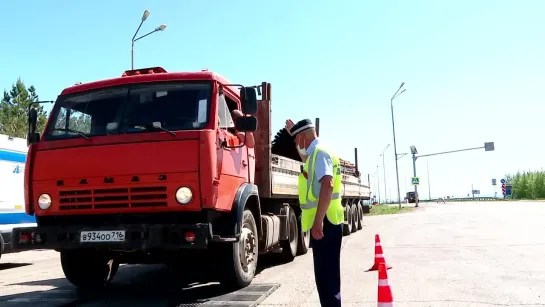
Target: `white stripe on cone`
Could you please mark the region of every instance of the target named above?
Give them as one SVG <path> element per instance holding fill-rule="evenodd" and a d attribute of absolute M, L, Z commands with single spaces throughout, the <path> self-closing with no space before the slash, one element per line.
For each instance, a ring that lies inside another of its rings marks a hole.
<path fill-rule="evenodd" d="M 383 254 L 375 254 L 375 258 L 383 258 L 384 257 Z"/>
<path fill-rule="evenodd" d="M 376 242 L 375 245 L 376 246 L 381 246 L 381 243 L 380 242 Z"/>
<path fill-rule="evenodd" d="M 378 282 L 378 286 L 389 286 L 389 283 L 387 279 L 379 279 Z"/>

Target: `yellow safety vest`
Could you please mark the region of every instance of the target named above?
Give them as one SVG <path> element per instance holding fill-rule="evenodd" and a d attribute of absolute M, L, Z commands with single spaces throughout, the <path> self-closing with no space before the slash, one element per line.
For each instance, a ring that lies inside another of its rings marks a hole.
<path fill-rule="evenodd" d="M 312 191 L 313 183 L 316 180 L 314 170 L 315 170 L 316 156 L 319 151 L 326 152 L 324 149 L 316 147 L 311 155 L 304 164 L 303 170 L 307 175 L 306 179 L 303 173 L 299 177 L 298 187 L 299 197 L 299 201 L 302 212 L 301 223 L 302 231 L 308 231 L 313 225 L 318 204 L 318 199 L 319 195 L 315 196 Z M 337 225 L 344 223 L 344 209 L 341 202 L 342 180 L 340 161 L 336 156 L 330 154 L 333 164 L 333 185 L 332 199 L 327 211 L 326 216 L 332 224 Z"/>

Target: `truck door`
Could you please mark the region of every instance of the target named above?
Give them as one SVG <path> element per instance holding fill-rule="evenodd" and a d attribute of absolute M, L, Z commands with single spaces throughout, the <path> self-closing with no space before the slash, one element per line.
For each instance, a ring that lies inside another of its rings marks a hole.
<path fill-rule="evenodd" d="M 218 168 L 219 179 L 218 194 L 218 208 L 230 209 L 231 205 L 236 192 L 242 183 L 247 182 L 249 165 L 248 158 L 248 151 L 246 146 L 237 148 L 228 148 L 221 146 L 217 146 Z M 234 129 L 234 123 L 230 114 L 224 95 L 219 95 L 218 104 L 218 117 L 219 124 L 217 145 L 221 145 L 224 141 L 228 146 L 235 146 L 240 143 L 236 135 L 229 130 Z"/>

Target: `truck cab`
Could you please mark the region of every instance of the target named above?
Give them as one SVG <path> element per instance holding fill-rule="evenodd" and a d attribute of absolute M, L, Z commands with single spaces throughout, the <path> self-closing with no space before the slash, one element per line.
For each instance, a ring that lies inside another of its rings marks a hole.
<path fill-rule="evenodd" d="M 216 243 L 228 246 L 227 257 L 231 257 L 241 232 L 237 217 L 243 214 L 233 207 L 239 198 L 258 194 L 253 184 L 255 155 L 233 132 L 255 131 L 257 122 L 251 114 L 257 110 L 255 89 L 230 84 L 223 76 L 210 72 L 167 73 L 164 69 L 157 67 L 124 72 L 122 77 L 72 86 L 64 90 L 56 101 L 42 135 L 37 133 L 35 115 L 31 109 L 29 132 L 29 155 L 26 163 L 25 182 L 26 213 L 36 215 L 38 227 L 15 229 L 15 244 L 19 249 L 50 248 L 60 250 L 62 266 L 67 278 L 77 286 L 103 284 L 115 273 L 119 262 L 140 262 L 146 256 L 177 258 L 181 251 L 207 249 Z M 247 114 L 234 123 L 230 114 L 235 108 Z M 238 278 L 238 283 L 248 283 L 229 271 L 224 277 L 228 279 Z"/>

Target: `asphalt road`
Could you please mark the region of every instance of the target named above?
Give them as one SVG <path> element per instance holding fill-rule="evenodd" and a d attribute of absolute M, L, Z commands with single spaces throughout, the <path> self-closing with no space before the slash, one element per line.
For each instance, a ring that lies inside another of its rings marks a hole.
<path fill-rule="evenodd" d="M 388 273 L 396 306 L 426 307 L 515 306 L 545 306 L 545 202 L 482 202 L 474 203 L 424 204 L 416 211 L 398 215 L 366 217 L 364 230 L 345 238 L 342 255 L 342 292 L 343 306 L 376 306 L 377 284 L 377 272 L 364 272 L 372 265 L 375 233 L 380 235 L 387 263 L 393 267 Z M 265 259 L 252 286 L 236 293 L 225 293 L 215 285 L 198 285 L 182 290 L 170 272 L 161 266 L 123 266 L 114 280 L 114 284 L 102 295 L 77 293 L 63 277 L 56 251 L 36 251 L 16 254 L 4 255 L 0 261 L 0 305 L 8 307 L 28 306 L 221 306 L 252 306 L 260 302 L 259 306 L 320 306 L 314 284 L 311 253 L 298 258 L 292 263 L 280 265 L 273 259 Z M 197 303 L 209 301 L 204 305 Z"/>

